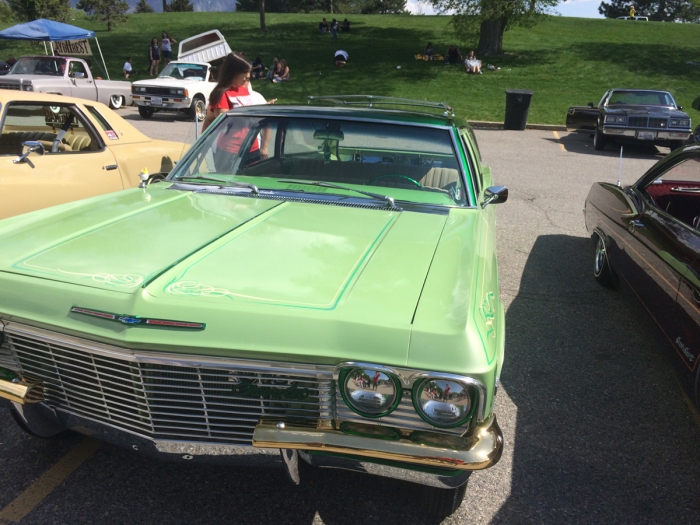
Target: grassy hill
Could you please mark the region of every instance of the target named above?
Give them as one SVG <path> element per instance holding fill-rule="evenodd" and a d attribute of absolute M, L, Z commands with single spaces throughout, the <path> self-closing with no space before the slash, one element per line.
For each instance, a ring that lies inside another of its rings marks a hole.
<path fill-rule="evenodd" d="M 504 90 L 510 88 L 534 90 L 529 122 L 563 124 L 569 105 L 597 102 L 607 88 L 614 87 L 651 88 L 669 90 L 690 113 L 696 124 L 700 123 L 700 113 L 689 108 L 692 100 L 700 94 L 700 65 L 687 65 L 686 61 L 700 62 L 700 25 L 555 17 L 530 29 L 517 29 L 507 32 L 504 39 L 505 57 L 485 60 L 502 69 L 495 72 L 485 71 L 482 76 L 466 75 L 460 68 L 413 59 L 430 40 L 441 54 L 454 39 L 448 17 L 369 15 L 351 17 L 352 34 L 339 34 L 338 42 L 332 42 L 329 35 L 319 35 L 315 30 L 322 15 L 267 14 L 268 33 L 260 33 L 258 15 L 254 13 L 155 13 L 130 16 L 128 23 L 108 34 L 101 25 L 79 18 L 73 23 L 96 31 L 112 76 L 119 77 L 126 56 L 133 55 L 139 79 L 147 77 L 147 44 L 165 28 L 178 40 L 214 28 L 221 30 L 234 50 L 242 51 L 251 59 L 260 54 L 267 64 L 275 57 L 288 59 L 292 81 L 274 86 L 259 80 L 254 86 L 268 98 L 278 98 L 280 103 L 304 103 L 307 95 L 370 94 L 445 101 L 451 104 L 460 115 L 477 120 L 503 120 L 505 98 Z M 0 40 L 0 57 L 43 52 L 43 45 Z M 332 59 L 336 49 L 345 49 L 351 57 L 348 66 L 342 69 L 334 68 Z"/>

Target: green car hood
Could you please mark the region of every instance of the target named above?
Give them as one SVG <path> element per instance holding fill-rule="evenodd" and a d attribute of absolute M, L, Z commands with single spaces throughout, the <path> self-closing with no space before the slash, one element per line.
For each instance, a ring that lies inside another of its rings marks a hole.
<path fill-rule="evenodd" d="M 344 360 L 369 361 L 407 365 L 412 321 L 448 215 L 368 209 L 168 190 L 165 183 L 143 190 L 129 190 L 0 221 L 0 317 L 123 346 L 214 355 L 329 362 Z M 205 323 L 202 332 L 136 327 L 69 312 L 74 306 L 117 314 Z"/>

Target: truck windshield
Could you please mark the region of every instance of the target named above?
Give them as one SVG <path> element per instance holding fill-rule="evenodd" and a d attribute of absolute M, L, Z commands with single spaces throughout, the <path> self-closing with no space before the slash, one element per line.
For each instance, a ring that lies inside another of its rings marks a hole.
<path fill-rule="evenodd" d="M 163 70 L 159 76 L 159 78 L 190 79 L 188 80 L 205 80 L 207 71 L 207 66 L 202 65 L 178 62 L 170 62 Z"/>
<path fill-rule="evenodd" d="M 35 75 L 64 76 L 66 65 L 66 59 L 53 57 L 25 57 L 18 59 L 9 74 L 28 74 Z"/>

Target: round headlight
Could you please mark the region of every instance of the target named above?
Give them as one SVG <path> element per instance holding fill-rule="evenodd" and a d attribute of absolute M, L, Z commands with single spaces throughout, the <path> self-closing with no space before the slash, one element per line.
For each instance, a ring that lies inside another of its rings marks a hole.
<path fill-rule="evenodd" d="M 365 417 L 374 418 L 385 416 L 394 410 L 400 401 L 400 387 L 398 379 L 379 370 L 366 368 L 352 368 L 345 371 L 340 377 L 342 386 L 341 393 L 344 401 L 353 411 Z"/>
<path fill-rule="evenodd" d="M 415 409 L 425 421 L 436 427 L 449 428 L 459 426 L 468 421 L 472 414 L 473 404 L 470 388 L 457 381 L 437 378 L 429 378 L 416 385 L 413 392 L 413 401 Z"/>

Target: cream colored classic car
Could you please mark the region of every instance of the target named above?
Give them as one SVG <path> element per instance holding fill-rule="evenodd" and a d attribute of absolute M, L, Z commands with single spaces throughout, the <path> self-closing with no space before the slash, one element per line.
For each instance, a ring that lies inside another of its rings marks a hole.
<path fill-rule="evenodd" d="M 27 93 L 0 89 L 0 110 L 2 114 L 0 125 L 0 193 L 2 200 L 0 207 L 0 219 L 51 206 L 137 186 L 140 173 L 145 167 L 153 180 L 161 178 L 169 172 L 189 146 L 181 143 L 151 139 L 137 130 L 105 105 L 76 98 L 55 95 Z"/>

